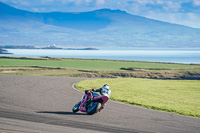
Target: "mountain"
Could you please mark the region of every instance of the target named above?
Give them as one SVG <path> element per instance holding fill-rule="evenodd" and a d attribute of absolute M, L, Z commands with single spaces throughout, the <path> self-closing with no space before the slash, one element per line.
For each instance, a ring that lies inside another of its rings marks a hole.
<path fill-rule="evenodd" d="M 188 27 L 180 25 L 163 22 L 129 14 L 123 11 L 119 10 L 102 9 L 93 11 L 83 12 L 73 12 L 69 13 L 59 12 L 53 12 L 45 13 L 31 12 L 17 9 L 5 4 L 0 2 L 0 45 L 32 45 L 39 46 L 55 44 L 60 46 L 67 47 L 127 47 L 172 48 L 195 48 L 200 47 L 200 29 Z"/>

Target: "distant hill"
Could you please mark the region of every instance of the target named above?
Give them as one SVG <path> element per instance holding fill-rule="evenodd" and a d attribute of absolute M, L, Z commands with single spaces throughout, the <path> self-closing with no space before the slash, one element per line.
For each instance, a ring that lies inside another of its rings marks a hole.
<path fill-rule="evenodd" d="M 103 9 L 87 12 L 73 13 L 53 12 L 47 13 L 43 13 L 31 12 L 17 9 L 0 2 L 0 45 L 26 45 L 41 46 L 55 44 L 58 46 L 69 47 L 143 47 L 170 48 L 193 48 L 200 47 L 200 29 L 188 27 L 180 25 L 163 22 L 129 14 L 123 11 L 117 10 Z"/>

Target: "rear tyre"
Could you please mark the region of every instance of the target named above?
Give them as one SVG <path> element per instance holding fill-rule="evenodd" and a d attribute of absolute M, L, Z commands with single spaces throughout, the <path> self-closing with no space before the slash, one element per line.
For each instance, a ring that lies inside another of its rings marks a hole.
<path fill-rule="evenodd" d="M 97 113 L 101 105 L 101 103 L 97 102 L 93 102 L 88 106 L 87 113 L 89 115 L 94 115 L 92 114 Z M 92 105 L 91 106 L 91 104 L 92 104 Z"/>
<path fill-rule="evenodd" d="M 78 102 L 72 109 L 73 113 L 75 113 L 79 111 L 79 107 L 81 102 Z"/>

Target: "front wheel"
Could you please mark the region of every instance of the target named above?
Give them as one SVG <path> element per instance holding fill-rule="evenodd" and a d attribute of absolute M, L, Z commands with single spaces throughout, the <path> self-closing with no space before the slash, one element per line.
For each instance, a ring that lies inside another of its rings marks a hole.
<path fill-rule="evenodd" d="M 81 102 L 78 102 L 72 109 L 73 113 L 75 113 L 79 111 L 79 107 Z"/>
<path fill-rule="evenodd" d="M 92 115 L 98 111 L 101 105 L 101 103 L 97 102 L 93 102 L 89 105 L 88 106 L 87 113 L 88 115 Z"/>

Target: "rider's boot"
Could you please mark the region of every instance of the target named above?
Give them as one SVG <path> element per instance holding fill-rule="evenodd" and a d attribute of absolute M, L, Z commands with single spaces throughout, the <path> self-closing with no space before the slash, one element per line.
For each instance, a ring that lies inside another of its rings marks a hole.
<path fill-rule="evenodd" d="M 100 107 L 99 111 L 100 113 L 103 108 L 104 110 L 104 107 Z"/>

